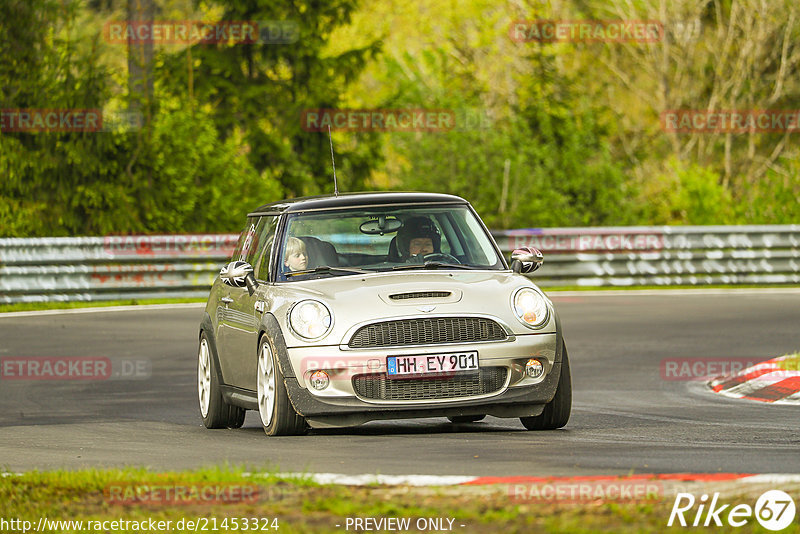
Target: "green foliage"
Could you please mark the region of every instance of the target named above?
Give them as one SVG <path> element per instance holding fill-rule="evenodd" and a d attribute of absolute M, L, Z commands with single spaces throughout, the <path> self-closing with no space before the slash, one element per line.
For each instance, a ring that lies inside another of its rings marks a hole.
<path fill-rule="evenodd" d="M 404 155 L 404 164 L 398 174 L 401 188 L 445 192 L 462 195 L 471 201 L 491 228 L 542 226 L 576 226 L 621 224 L 628 222 L 624 193 L 625 169 L 610 156 L 599 112 L 580 103 L 579 97 L 570 93 L 571 80 L 559 77 L 552 67 L 552 58 L 539 57 L 541 75 L 527 80 L 519 89 L 519 104 L 505 117 L 492 118 L 480 110 L 481 94 L 465 89 L 465 93 L 448 91 L 448 87 L 458 84 L 474 89 L 479 83 L 452 63 L 441 49 L 438 53 L 426 54 L 416 70 L 404 69 L 397 61 L 387 60 L 387 74 L 398 78 L 394 85 L 405 88 L 392 102 L 407 107 L 442 108 L 452 110 L 456 117 L 456 129 L 442 132 L 423 132 L 417 135 L 394 134 L 390 142 L 393 150 Z M 421 71 L 441 73 L 439 79 L 422 81 Z"/>
<path fill-rule="evenodd" d="M 249 164 L 235 135 L 221 142 L 212 120 L 205 114 L 178 109 L 165 109 L 156 115 L 153 123 L 141 131 L 107 132 L 96 134 L 34 134 L 32 146 L 24 148 L 18 140 L 4 136 L 1 141 L 0 166 L 7 167 L 12 178 L 0 184 L 0 229 L 3 235 L 101 235 L 111 233 L 207 232 L 236 231 L 241 225 L 242 211 L 266 200 L 279 199 L 281 195 L 277 182 L 260 177 Z M 20 161 L 40 161 L 40 166 L 26 165 Z"/>
<path fill-rule="evenodd" d="M 788 159 L 784 170 L 780 172 L 773 170 L 768 171 L 762 179 L 757 180 L 746 189 L 741 200 L 733 207 L 736 211 L 738 220 L 754 224 L 797 224 L 800 219 L 800 163 L 800 154 L 796 154 Z"/>
<path fill-rule="evenodd" d="M 722 185 L 719 175 L 709 168 L 672 159 L 667 164 L 666 169 L 648 176 L 642 185 L 636 204 L 639 208 L 639 217 L 654 224 L 685 224 L 702 225 L 725 224 L 741 224 L 735 216 L 730 192 Z"/>
<path fill-rule="evenodd" d="M 663 43 L 515 43 L 507 36 L 511 20 L 597 18 L 660 19 L 653 2 L 573 0 L 557 3 L 471 1 L 467 2 L 316 0 L 154 0 L 161 18 L 209 18 L 240 21 L 288 21 L 297 25 L 297 41 L 288 43 L 157 45 L 153 69 L 155 96 L 143 105 L 144 123 L 140 129 L 74 133 L 0 132 L 0 236 L 90 235 L 116 233 L 226 232 L 239 230 L 243 211 L 278 198 L 331 192 L 331 167 L 327 133 L 304 131 L 300 119 L 303 110 L 323 108 L 413 108 L 453 110 L 457 126 L 448 132 L 333 132 L 340 189 L 346 191 L 381 188 L 449 192 L 468 198 L 492 228 L 640 224 L 741 224 L 796 223 L 800 216 L 800 151 L 781 133 L 685 134 L 662 131 L 658 115 L 663 109 L 750 108 L 797 109 L 800 21 L 790 0 L 765 4 L 741 0 L 736 5 L 753 16 L 736 16 L 731 1 L 698 8 L 696 2 L 677 0 L 664 30 L 672 37 Z M 132 97 L 126 93 L 126 46 L 106 44 L 100 30 L 109 17 L 120 18 L 126 2 L 71 0 L 0 0 L 0 109 L 126 109 Z M 674 21 L 682 21 L 695 30 L 681 33 Z"/>
<path fill-rule="evenodd" d="M 379 49 L 379 41 L 334 55 L 326 55 L 325 47 L 333 29 L 348 22 L 357 4 L 352 0 L 281 2 L 253 0 L 218 1 L 225 9 L 222 20 L 285 21 L 295 24 L 298 30 L 296 43 L 277 43 L 198 45 L 177 54 L 164 55 L 159 77 L 167 90 L 176 96 L 191 92 L 199 102 L 214 102 L 213 117 L 220 132 L 225 137 L 238 128 L 242 133 L 242 141 L 249 147 L 248 158 L 257 170 L 278 180 L 289 197 L 330 192 L 331 172 L 329 143 L 327 132 L 307 132 L 300 127 L 302 110 L 341 107 L 341 94 Z M 379 147 L 375 134 L 359 134 L 350 145 L 337 145 L 343 190 L 361 189 L 370 172 L 378 163 Z M 192 82 L 189 81 L 189 61 L 192 66 Z"/>
<path fill-rule="evenodd" d="M 152 106 L 142 127 L 98 132 L 37 132 L 3 133 L 0 138 L 0 236 L 23 236 L 101 235 L 110 233 L 209 232 L 238 231 L 243 210 L 283 196 L 279 184 L 267 173 L 258 174 L 249 162 L 240 131 L 233 129 L 223 140 L 207 107 L 193 112 L 183 99 L 162 97 Z M 0 78 L 7 89 L 0 107 L 44 109 L 103 109 L 110 101 L 111 74 L 98 60 L 99 46 L 68 42 L 78 2 L 66 2 L 66 12 L 47 0 L 34 0 L 6 13 L 0 24 L 5 46 L 16 49 L 17 45 L 39 51 L 24 67 L 14 61 L 0 62 Z M 54 20 L 51 32 L 15 31 L 18 23 L 35 19 Z M 17 87 L 14 82 L 20 78 L 25 81 Z"/>

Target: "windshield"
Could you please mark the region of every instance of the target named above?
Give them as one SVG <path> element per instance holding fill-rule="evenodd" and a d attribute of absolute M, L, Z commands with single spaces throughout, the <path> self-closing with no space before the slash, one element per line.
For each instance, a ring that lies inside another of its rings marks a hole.
<path fill-rule="evenodd" d="M 359 208 L 290 214 L 279 251 L 279 280 L 302 280 L 310 277 L 361 274 L 368 272 L 414 269 L 505 269 L 504 264 L 482 224 L 466 205 L 451 206 L 405 207 L 382 206 L 371 208 Z"/>

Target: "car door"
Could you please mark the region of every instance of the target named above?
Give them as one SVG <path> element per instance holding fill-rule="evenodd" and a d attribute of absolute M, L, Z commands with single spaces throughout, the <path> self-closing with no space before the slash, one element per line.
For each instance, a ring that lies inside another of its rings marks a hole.
<path fill-rule="evenodd" d="M 241 322 L 241 318 L 237 318 L 237 306 L 235 298 L 240 294 L 235 287 L 224 284 L 219 284 L 219 299 L 217 307 L 217 328 L 216 332 L 217 342 L 217 351 L 219 355 L 219 363 L 223 381 L 227 384 L 236 385 L 235 374 L 235 354 L 231 348 L 230 339 L 231 333 Z M 232 256 L 230 261 L 238 261 L 242 259 L 244 251 L 249 248 L 255 238 L 256 226 L 258 219 L 250 216 L 247 220 L 247 225 L 241 235 Z"/>
<path fill-rule="evenodd" d="M 230 299 L 225 314 L 226 318 L 222 345 L 228 361 L 228 374 L 226 378 L 228 384 L 245 389 L 256 390 L 256 378 L 258 331 L 260 315 L 255 309 L 259 291 L 251 296 L 246 288 L 230 287 Z M 240 259 L 250 264 L 256 269 L 260 266 L 260 260 L 264 254 L 271 255 L 277 221 L 277 216 L 264 215 L 254 225 L 253 239 L 249 246 L 245 243 Z M 259 272 L 254 273 L 258 278 L 267 279 Z"/>

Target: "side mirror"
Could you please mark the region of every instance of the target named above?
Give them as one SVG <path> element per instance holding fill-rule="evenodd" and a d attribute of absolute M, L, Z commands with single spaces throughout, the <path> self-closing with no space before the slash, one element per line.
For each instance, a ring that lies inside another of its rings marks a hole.
<path fill-rule="evenodd" d="M 222 268 L 220 272 L 220 279 L 226 284 L 235 287 L 242 288 L 247 287 L 251 296 L 257 286 L 252 267 L 249 263 L 242 261 L 233 261 Z"/>
<path fill-rule="evenodd" d="M 540 268 L 543 262 L 543 256 L 542 252 L 535 248 L 531 247 L 521 247 L 521 248 L 514 250 L 511 255 L 511 267 L 514 272 L 519 273 L 528 273 L 533 272 Z"/>

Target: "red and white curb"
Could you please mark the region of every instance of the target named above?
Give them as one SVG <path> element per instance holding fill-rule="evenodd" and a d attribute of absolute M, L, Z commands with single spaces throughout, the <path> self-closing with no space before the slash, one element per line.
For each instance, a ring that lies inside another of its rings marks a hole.
<path fill-rule="evenodd" d="M 328 473 L 296 475 L 308 481 L 346 486 L 398 488 L 411 492 L 410 487 L 438 487 L 443 494 L 490 495 L 500 496 L 512 503 L 521 504 L 540 502 L 579 503 L 602 502 L 660 502 L 676 499 L 682 495 L 716 493 L 730 495 L 739 495 L 779 488 L 796 493 L 800 490 L 800 474 L 672 473 L 620 475 L 562 476 L 555 477 L 539 476 L 446 476 L 424 475 L 351 475 Z"/>
<path fill-rule="evenodd" d="M 743 370 L 732 376 L 718 377 L 707 384 L 713 392 L 729 397 L 760 401 L 775 404 L 800 404 L 800 371 L 784 369 L 781 362 L 788 357 L 785 356 L 769 360 Z"/>
<path fill-rule="evenodd" d="M 645 481 L 697 482 L 702 483 L 729 482 L 781 484 L 800 483 L 800 474 L 749 474 L 727 473 L 668 473 L 620 475 L 558 476 L 553 477 L 543 476 L 448 476 L 426 475 L 393 475 L 367 474 L 353 475 L 330 473 L 288 473 L 280 476 L 295 477 L 321 484 L 332 484 L 352 486 L 378 485 L 433 486 L 544 484 L 585 482 L 596 483 L 602 482 Z"/>
<path fill-rule="evenodd" d="M 246 473 L 241 474 L 246 477 L 277 477 L 283 479 L 298 479 L 326 485 L 364 486 L 371 485 L 429 487 L 438 486 L 480 486 L 526 484 L 544 484 L 584 482 L 660 481 L 709 483 L 730 482 L 761 484 L 800 484 L 800 474 L 757 474 L 735 473 L 664 473 L 620 475 L 535 476 L 470 476 L 448 475 L 402 475 L 319 473 Z M 25 476 L 24 472 L 0 472 L 0 477 Z"/>

